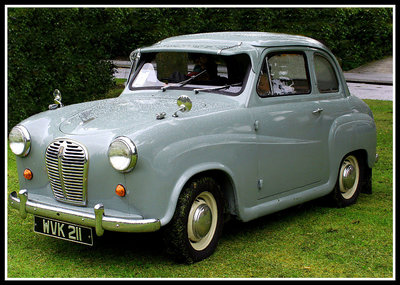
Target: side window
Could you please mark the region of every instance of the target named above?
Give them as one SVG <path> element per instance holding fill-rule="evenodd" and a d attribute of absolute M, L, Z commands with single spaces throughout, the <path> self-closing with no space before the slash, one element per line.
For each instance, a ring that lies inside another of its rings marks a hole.
<path fill-rule="evenodd" d="M 307 94 L 311 92 L 309 78 L 305 55 L 302 53 L 274 53 L 266 58 L 259 76 L 257 87 L 257 92 L 261 97 L 272 96 Z"/>
<path fill-rule="evenodd" d="M 332 66 L 328 60 L 324 57 L 322 55 L 316 54 L 315 55 L 314 59 L 315 71 L 317 80 L 317 84 L 318 88 L 321 93 L 336 92 L 339 90 L 338 81 L 334 70 Z"/>

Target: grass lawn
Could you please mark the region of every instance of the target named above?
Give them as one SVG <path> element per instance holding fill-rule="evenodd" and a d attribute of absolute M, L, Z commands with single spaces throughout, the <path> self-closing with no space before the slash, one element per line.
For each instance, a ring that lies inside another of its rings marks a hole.
<path fill-rule="evenodd" d="M 89 247 L 35 234 L 33 230 L 33 215 L 28 215 L 27 219 L 22 220 L 15 209 L 8 208 L 8 217 L 6 273 L 6 278 L 393 278 L 393 138 L 392 133 L 393 105 L 391 101 L 364 100 L 372 109 L 377 124 L 379 161 L 373 170 L 373 195 L 361 194 L 357 203 L 349 208 L 339 209 L 329 207 L 319 200 L 310 202 L 246 223 L 231 221 L 225 225 L 223 234 L 216 252 L 208 259 L 192 265 L 177 264 L 164 254 L 159 233 L 131 234 L 105 232 L 104 237 L 95 239 L 95 246 Z M 18 191 L 18 180 L 14 155 L 8 150 L 8 195 L 12 191 Z"/>

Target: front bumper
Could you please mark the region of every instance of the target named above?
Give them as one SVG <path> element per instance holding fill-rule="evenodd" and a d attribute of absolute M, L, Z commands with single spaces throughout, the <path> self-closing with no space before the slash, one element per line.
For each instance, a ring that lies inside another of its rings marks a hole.
<path fill-rule="evenodd" d="M 44 204 L 28 200 L 28 191 L 24 189 L 17 194 L 15 191 L 10 194 L 9 199 L 9 203 L 13 208 L 18 209 L 22 218 L 26 218 L 27 213 L 77 224 L 95 228 L 97 236 L 103 236 L 104 230 L 122 232 L 150 232 L 157 231 L 161 226 L 159 219 L 130 219 L 106 216 L 104 213 L 104 206 L 101 204 L 95 204 L 93 214 L 89 213 L 76 211 Z"/>

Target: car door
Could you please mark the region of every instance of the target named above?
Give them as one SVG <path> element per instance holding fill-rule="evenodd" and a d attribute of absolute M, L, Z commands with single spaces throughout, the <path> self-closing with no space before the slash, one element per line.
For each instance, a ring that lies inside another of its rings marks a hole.
<path fill-rule="evenodd" d="M 260 72 L 256 89 L 257 102 L 252 111 L 254 116 L 258 147 L 258 184 L 259 188 L 258 199 L 273 199 L 312 187 L 320 182 L 325 170 L 322 166 L 324 148 L 321 139 L 322 131 L 320 127 L 321 113 L 321 107 L 318 99 L 313 96 L 306 52 L 304 48 L 288 50 L 276 49 L 266 52 Z"/>

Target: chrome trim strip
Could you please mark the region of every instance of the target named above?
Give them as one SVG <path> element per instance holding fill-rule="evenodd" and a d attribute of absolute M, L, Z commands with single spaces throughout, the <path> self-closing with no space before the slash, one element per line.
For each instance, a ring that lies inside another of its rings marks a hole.
<path fill-rule="evenodd" d="M 153 232 L 159 230 L 161 226 L 159 219 L 142 219 L 140 220 L 106 216 L 104 213 L 104 206 L 101 204 L 97 204 L 94 208 L 94 214 L 66 209 L 31 201 L 28 200 L 28 191 L 25 189 L 21 189 L 17 195 L 16 190 L 10 194 L 8 199 L 10 204 L 13 208 L 18 209 L 22 218 L 26 218 L 27 213 L 49 218 L 95 228 L 98 236 L 103 235 L 104 230 L 120 232 Z"/>
<path fill-rule="evenodd" d="M 58 168 L 57 170 L 59 174 L 59 181 L 63 195 L 66 199 L 67 195 L 63 177 L 63 167 L 62 160 L 65 146 L 62 144 L 61 144 L 58 150 L 57 158 Z M 65 144 L 66 146 L 66 142 L 64 142 Z"/>
<path fill-rule="evenodd" d="M 223 48 L 221 48 L 221 49 L 217 51 L 217 55 L 220 55 L 223 50 L 229 49 L 234 47 L 238 47 L 242 45 L 242 42 L 239 42 L 238 44 L 231 46 Z"/>

